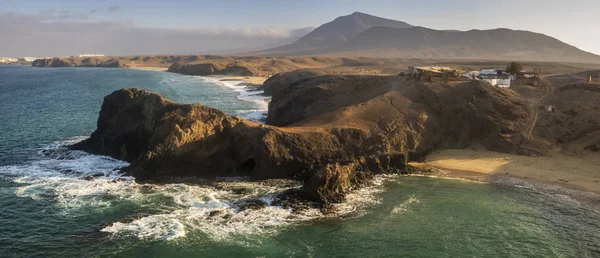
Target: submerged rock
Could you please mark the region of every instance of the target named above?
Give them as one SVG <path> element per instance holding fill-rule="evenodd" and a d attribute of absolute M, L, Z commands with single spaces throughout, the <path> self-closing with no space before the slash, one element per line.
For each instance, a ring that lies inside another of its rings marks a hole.
<path fill-rule="evenodd" d="M 248 210 L 257 210 L 265 208 L 267 205 L 264 201 L 252 199 L 253 200 L 246 200 L 241 203 L 239 207 L 240 212 L 241 211 Z"/>

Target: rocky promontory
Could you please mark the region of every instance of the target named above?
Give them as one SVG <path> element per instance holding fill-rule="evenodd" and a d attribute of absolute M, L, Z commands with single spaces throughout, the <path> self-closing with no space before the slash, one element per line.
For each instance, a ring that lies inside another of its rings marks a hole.
<path fill-rule="evenodd" d="M 117 58 L 103 57 L 96 57 L 78 58 L 73 57 L 69 58 L 63 58 L 41 59 L 36 59 L 32 64 L 33 67 L 94 67 L 117 68 L 124 68 L 129 66 Z"/>
<path fill-rule="evenodd" d="M 131 165 L 127 171 L 139 181 L 156 180 L 174 177 L 194 177 L 212 179 L 217 177 L 244 176 L 254 180 L 276 178 L 290 178 L 305 182 L 301 194 L 303 198 L 324 203 L 341 201 L 346 193 L 368 181 L 374 174 L 405 170 L 408 161 L 419 159 L 438 148 L 465 147 L 474 142 L 480 142 L 491 150 L 528 154 L 535 151 L 526 147 L 526 139 L 521 133 L 525 128 L 530 115 L 525 101 L 516 94 L 476 81 L 463 81 L 444 83 L 424 83 L 395 76 L 358 76 L 318 75 L 299 80 L 282 87 L 274 93 L 269 112 L 269 126 L 242 119 L 205 106 L 177 104 L 155 93 L 136 89 L 122 89 L 105 97 L 95 131 L 90 138 L 73 146 L 73 148 L 129 161 Z"/>

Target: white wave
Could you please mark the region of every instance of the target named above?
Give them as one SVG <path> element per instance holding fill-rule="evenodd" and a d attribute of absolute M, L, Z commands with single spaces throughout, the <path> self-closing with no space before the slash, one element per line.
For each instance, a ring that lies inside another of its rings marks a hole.
<path fill-rule="evenodd" d="M 247 101 L 255 103 L 255 109 L 251 110 L 242 110 L 238 111 L 238 115 L 246 119 L 257 121 L 264 121 L 266 114 L 268 110 L 268 102 L 270 99 L 270 97 L 264 96 L 264 91 L 256 90 L 252 87 L 247 85 L 247 83 L 242 81 L 225 81 L 218 78 L 204 77 L 198 77 L 203 80 L 218 84 L 226 88 L 230 89 L 238 93 L 237 99 Z"/>
<path fill-rule="evenodd" d="M 185 226 L 175 219 L 169 218 L 169 215 L 156 215 L 154 216 L 145 217 L 130 223 L 122 223 L 118 222 L 101 230 L 102 232 L 113 233 L 113 235 L 135 236 L 139 239 L 146 240 L 169 240 L 185 236 Z"/>
<path fill-rule="evenodd" d="M 327 217 L 342 217 L 353 214 L 357 216 L 364 214 L 365 208 L 380 202 L 376 195 L 384 190 L 383 183 L 392 178 L 387 176 L 377 176 L 372 185 L 358 190 L 348 194 L 344 203 L 334 205 L 334 213 L 324 215 L 319 209 L 313 208 L 297 211 L 272 204 L 275 196 L 291 188 L 298 187 L 299 184 L 292 186 L 288 184 L 264 184 L 253 182 L 244 182 L 236 181 L 221 183 L 219 188 L 226 190 L 218 190 L 201 186 L 182 186 L 185 190 L 172 195 L 176 202 L 184 207 L 165 214 L 152 215 L 127 223 L 118 222 L 103 229 L 101 231 L 113 233 L 113 236 L 130 235 L 140 238 L 151 238 L 170 239 L 174 236 L 184 236 L 186 231 L 200 231 L 214 241 L 236 241 L 236 239 L 252 236 L 265 236 L 275 234 L 284 228 L 306 222 Z M 248 209 L 240 210 L 240 200 L 262 200 L 267 206 L 256 210 Z M 252 189 L 246 194 L 235 194 L 228 190 L 241 188 Z M 168 220 L 170 222 L 160 224 L 156 221 Z M 184 225 L 185 231 L 179 231 L 180 225 Z M 150 225 L 146 229 L 145 225 Z"/>
<path fill-rule="evenodd" d="M 381 203 L 381 199 L 377 196 L 385 190 L 384 185 L 388 181 L 396 179 L 399 176 L 395 174 L 383 174 L 379 175 L 376 175 L 367 186 L 362 187 L 351 192 L 346 195 L 344 202 L 331 205 L 337 216 L 346 216 L 348 215 L 361 216 L 368 212 L 367 208 Z"/>
<path fill-rule="evenodd" d="M 67 215 L 110 208 L 124 201 L 132 202 L 141 207 L 146 207 L 159 213 L 144 216 L 130 222 L 115 222 L 100 230 L 109 233 L 114 237 L 133 237 L 149 240 L 170 240 L 186 236 L 186 232 L 202 232 L 210 239 L 217 241 L 232 241 L 249 236 L 266 235 L 277 233 L 283 228 L 304 222 L 327 217 L 345 216 L 353 213 L 358 214 L 370 205 L 379 203 L 377 196 L 383 189 L 383 183 L 391 177 L 377 176 L 372 185 L 348 194 L 346 202 L 334 205 L 335 214 L 323 214 L 318 208 L 310 208 L 297 211 L 274 204 L 275 197 L 287 190 L 300 187 L 302 183 L 286 180 L 272 180 L 261 182 L 247 182 L 245 178 L 221 178 L 219 182 L 210 185 L 172 184 L 150 185 L 136 183 L 132 177 L 123 177 L 119 169 L 128 165 L 128 163 L 106 157 L 88 154 L 83 152 L 65 150 L 64 146 L 82 139 L 78 138 L 44 147 L 40 153 L 47 156 L 42 159 L 26 165 L 0 167 L 0 174 L 6 175 L 19 185 L 15 187 L 15 196 L 37 200 L 52 200 Z M 242 209 L 250 201 L 265 204 L 261 209 Z M 159 208 L 153 200 L 162 200 Z M 52 159 L 43 151 L 50 151 Z"/>
<path fill-rule="evenodd" d="M 420 200 L 415 197 L 417 196 L 411 195 L 407 200 L 400 204 L 394 207 L 391 212 L 393 214 L 400 214 L 407 211 L 409 206 L 413 204 L 417 204 L 420 203 Z"/>

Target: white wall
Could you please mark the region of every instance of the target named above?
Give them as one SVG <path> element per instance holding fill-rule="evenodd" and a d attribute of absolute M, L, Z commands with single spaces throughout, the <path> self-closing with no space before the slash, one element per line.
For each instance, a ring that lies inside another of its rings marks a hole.
<path fill-rule="evenodd" d="M 509 79 L 482 79 L 482 81 L 485 81 L 489 83 L 493 86 L 496 86 L 502 88 L 510 88 L 511 82 L 511 80 Z"/>

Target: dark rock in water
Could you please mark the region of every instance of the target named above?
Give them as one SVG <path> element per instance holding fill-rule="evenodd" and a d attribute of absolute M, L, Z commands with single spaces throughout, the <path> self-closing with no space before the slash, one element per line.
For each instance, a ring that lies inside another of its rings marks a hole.
<path fill-rule="evenodd" d="M 90 181 L 95 179 L 99 177 L 103 177 L 106 175 L 102 173 L 96 173 L 96 174 L 85 176 L 87 177 L 84 177 L 85 180 Z"/>
<path fill-rule="evenodd" d="M 41 151 L 42 155 L 46 156 L 46 157 L 58 160 L 72 160 L 77 158 L 81 155 L 77 153 L 75 153 L 70 149 L 66 147 L 62 147 L 60 148 L 43 150 Z"/>
<path fill-rule="evenodd" d="M 308 201 L 311 197 L 307 195 L 307 191 L 300 189 L 290 189 L 278 195 L 271 205 L 280 206 L 286 209 L 291 209 L 294 213 L 309 209 L 310 208 L 321 208 L 323 207 L 322 203 L 316 203 L 312 201 Z"/>
<path fill-rule="evenodd" d="M 127 180 L 123 178 L 122 178 L 117 178 L 119 179 L 115 179 L 111 181 L 112 183 L 123 182 Z"/>
<path fill-rule="evenodd" d="M 239 187 L 241 188 L 236 188 L 232 189 L 232 192 L 236 194 L 243 195 L 249 194 L 253 191 L 252 190 L 244 187 Z"/>
<path fill-rule="evenodd" d="M 224 210 L 213 210 L 215 211 L 211 211 L 209 214 L 209 217 L 214 217 L 220 215 L 222 215 L 224 212 Z"/>
<path fill-rule="evenodd" d="M 251 200 L 246 200 L 241 203 L 239 207 L 240 212 L 241 211 L 248 210 L 257 210 L 265 208 L 267 205 L 264 201 L 253 199 Z"/>
<path fill-rule="evenodd" d="M 77 174 L 79 173 L 74 170 L 70 169 L 63 169 L 65 170 L 61 170 L 60 172 L 68 175 Z"/>
<path fill-rule="evenodd" d="M 326 166 L 315 171 L 312 176 L 305 181 L 304 187 L 308 193 L 308 197 L 313 200 L 327 200 L 327 202 L 343 202 L 345 194 L 362 185 L 372 178 L 372 174 L 367 168 L 365 159 L 361 159 L 345 164 L 334 163 L 326 165 Z"/>

